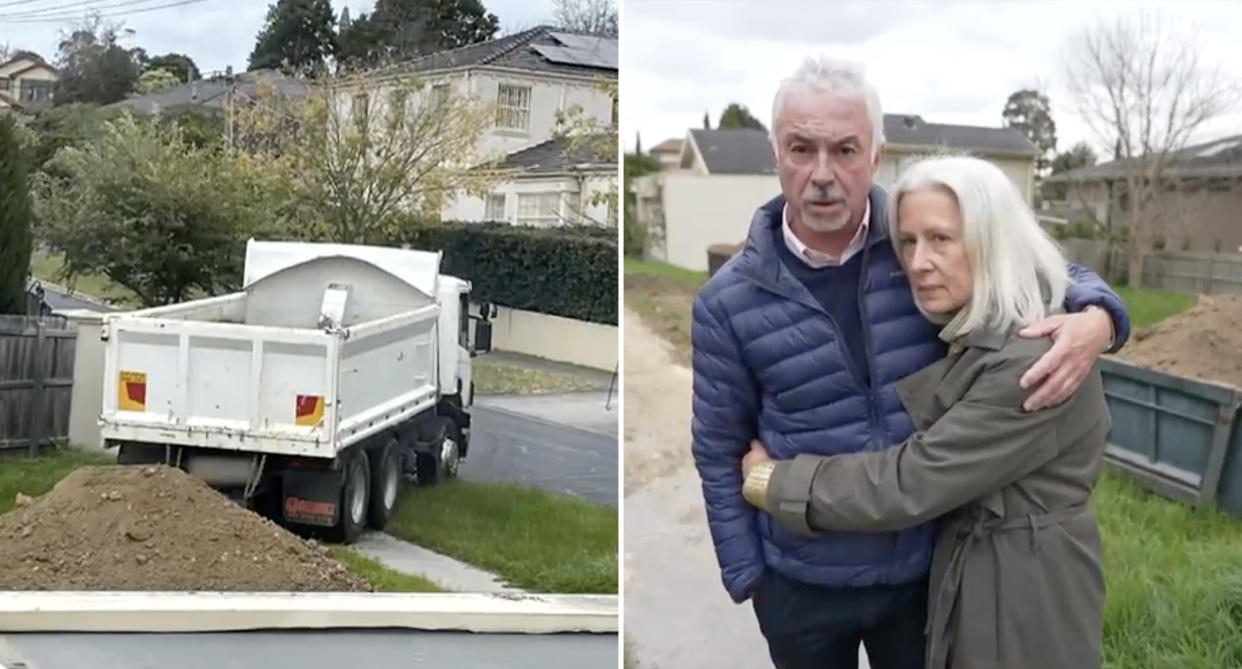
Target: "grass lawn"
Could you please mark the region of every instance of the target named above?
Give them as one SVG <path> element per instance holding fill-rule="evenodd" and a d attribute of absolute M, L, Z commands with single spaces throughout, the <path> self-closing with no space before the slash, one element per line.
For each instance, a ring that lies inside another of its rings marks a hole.
<path fill-rule="evenodd" d="M 551 371 L 539 370 L 499 362 L 483 357 L 475 358 L 473 372 L 476 394 L 482 395 L 560 393 L 593 390 L 598 388 L 598 384 L 587 379 Z"/>
<path fill-rule="evenodd" d="M 1197 297 L 1192 294 L 1143 288 L 1133 288 L 1126 285 L 1114 289 L 1126 304 L 1132 320 L 1132 328 L 1137 330 L 1148 327 L 1163 319 L 1186 310 L 1195 304 Z"/>
<path fill-rule="evenodd" d="M 102 453 L 95 453 L 67 448 L 56 453 L 35 458 L 6 456 L 0 460 L 0 514 L 6 513 L 13 508 L 16 494 L 20 492 L 33 497 L 41 495 L 51 490 L 58 481 L 72 471 L 82 466 L 115 463 L 115 457 Z"/>
<path fill-rule="evenodd" d="M 694 272 L 660 263 L 645 261 L 626 256 L 624 263 L 625 306 L 639 314 L 646 325 L 672 344 L 679 362 L 688 366 L 690 362 L 690 306 L 695 295 L 707 276 L 706 272 Z"/>
<path fill-rule="evenodd" d="M 1242 521 L 1211 509 L 1196 509 L 1158 496 L 1115 474 L 1104 476 L 1092 499 L 1101 528 L 1104 572 L 1107 587 L 1104 628 L 1104 668 L 1109 669 L 1133 669 L 1163 667 L 1183 669 L 1213 669 L 1242 666 Z"/>
<path fill-rule="evenodd" d="M 111 301 L 121 306 L 135 308 L 141 305 L 138 299 L 130 290 L 112 283 L 106 276 L 92 274 L 75 277 L 73 281 L 68 281 L 59 275 L 64 266 L 61 257 L 36 250 L 32 256 L 30 270 L 31 274 L 38 279 L 58 284 L 96 298 Z"/>
<path fill-rule="evenodd" d="M 362 555 L 346 547 L 334 545 L 329 547 L 329 552 L 332 557 L 348 567 L 352 571 L 366 579 L 378 592 L 442 592 L 446 590 L 430 580 L 423 577 L 389 569 L 377 561 Z"/>
<path fill-rule="evenodd" d="M 399 511 L 385 529 L 390 534 L 498 574 L 504 580 L 517 587 L 539 592 L 618 594 L 618 516 L 616 511 L 582 500 L 512 485 L 453 480 L 435 486 L 405 489 Z"/>

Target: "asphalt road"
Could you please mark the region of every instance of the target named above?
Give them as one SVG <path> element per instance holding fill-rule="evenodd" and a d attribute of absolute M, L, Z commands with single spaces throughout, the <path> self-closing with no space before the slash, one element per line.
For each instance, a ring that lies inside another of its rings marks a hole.
<path fill-rule="evenodd" d="M 616 437 L 599 432 L 586 430 L 476 405 L 471 408 L 473 429 L 468 457 L 462 463 L 459 476 L 468 480 L 512 482 L 554 492 L 579 496 L 599 504 L 616 508 L 618 501 L 618 443 Z"/>
<path fill-rule="evenodd" d="M 215 633 L 205 634 L 0 634 L 0 665 L 9 669 L 169 669 L 270 669 L 274 667 L 297 667 L 301 669 L 338 669 L 365 665 L 369 669 L 407 669 L 412 667 L 478 669 L 616 669 L 618 662 L 618 637 L 610 634 L 520 635 L 406 631 L 392 630 L 360 631 L 336 631 Z"/>

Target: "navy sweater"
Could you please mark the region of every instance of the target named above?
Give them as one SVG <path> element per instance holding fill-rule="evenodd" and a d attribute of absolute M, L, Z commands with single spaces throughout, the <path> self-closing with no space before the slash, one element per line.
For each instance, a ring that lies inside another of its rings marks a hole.
<path fill-rule="evenodd" d="M 858 252 L 843 265 L 814 268 L 795 255 L 785 242 L 782 227 L 778 226 L 773 229 L 775 237 L 773 243 L 784 265 L 808 290 L 819 302 L 833 320 L 862 383 L 869 386 L 869 366 L 866 359 L 863 326 L 859 308 L 859 279 L 861 271 L 863 252 Z"/>

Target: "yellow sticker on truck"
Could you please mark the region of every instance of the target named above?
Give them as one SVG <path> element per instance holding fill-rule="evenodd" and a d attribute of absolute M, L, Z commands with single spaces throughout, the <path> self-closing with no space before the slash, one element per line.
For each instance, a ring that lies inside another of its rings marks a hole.
<path fill-rule="evenodd" d="M 147 384 L 147 375 L 141 372 L 122 371 L 119 375 L 117 410 L 141 412 L 145 411 Z"/>
<path fill-rule="evenodd" d="M 324 397 L 316 395 L 297 395 L 296 400 L 295 424 L 299 426 L 308 426 L 313 427 L 319 425 L 324 413 Z"/>

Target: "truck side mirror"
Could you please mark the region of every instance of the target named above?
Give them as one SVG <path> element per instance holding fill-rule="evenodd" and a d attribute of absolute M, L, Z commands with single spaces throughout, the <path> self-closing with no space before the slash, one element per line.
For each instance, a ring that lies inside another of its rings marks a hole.
<path fill-rule="evenodd" d="M 492 325 L 491 321 L 482 319 L 475 322 L 475 328 L 473 350 L 474 355 L 490 352 L 492 348 Z"/>

